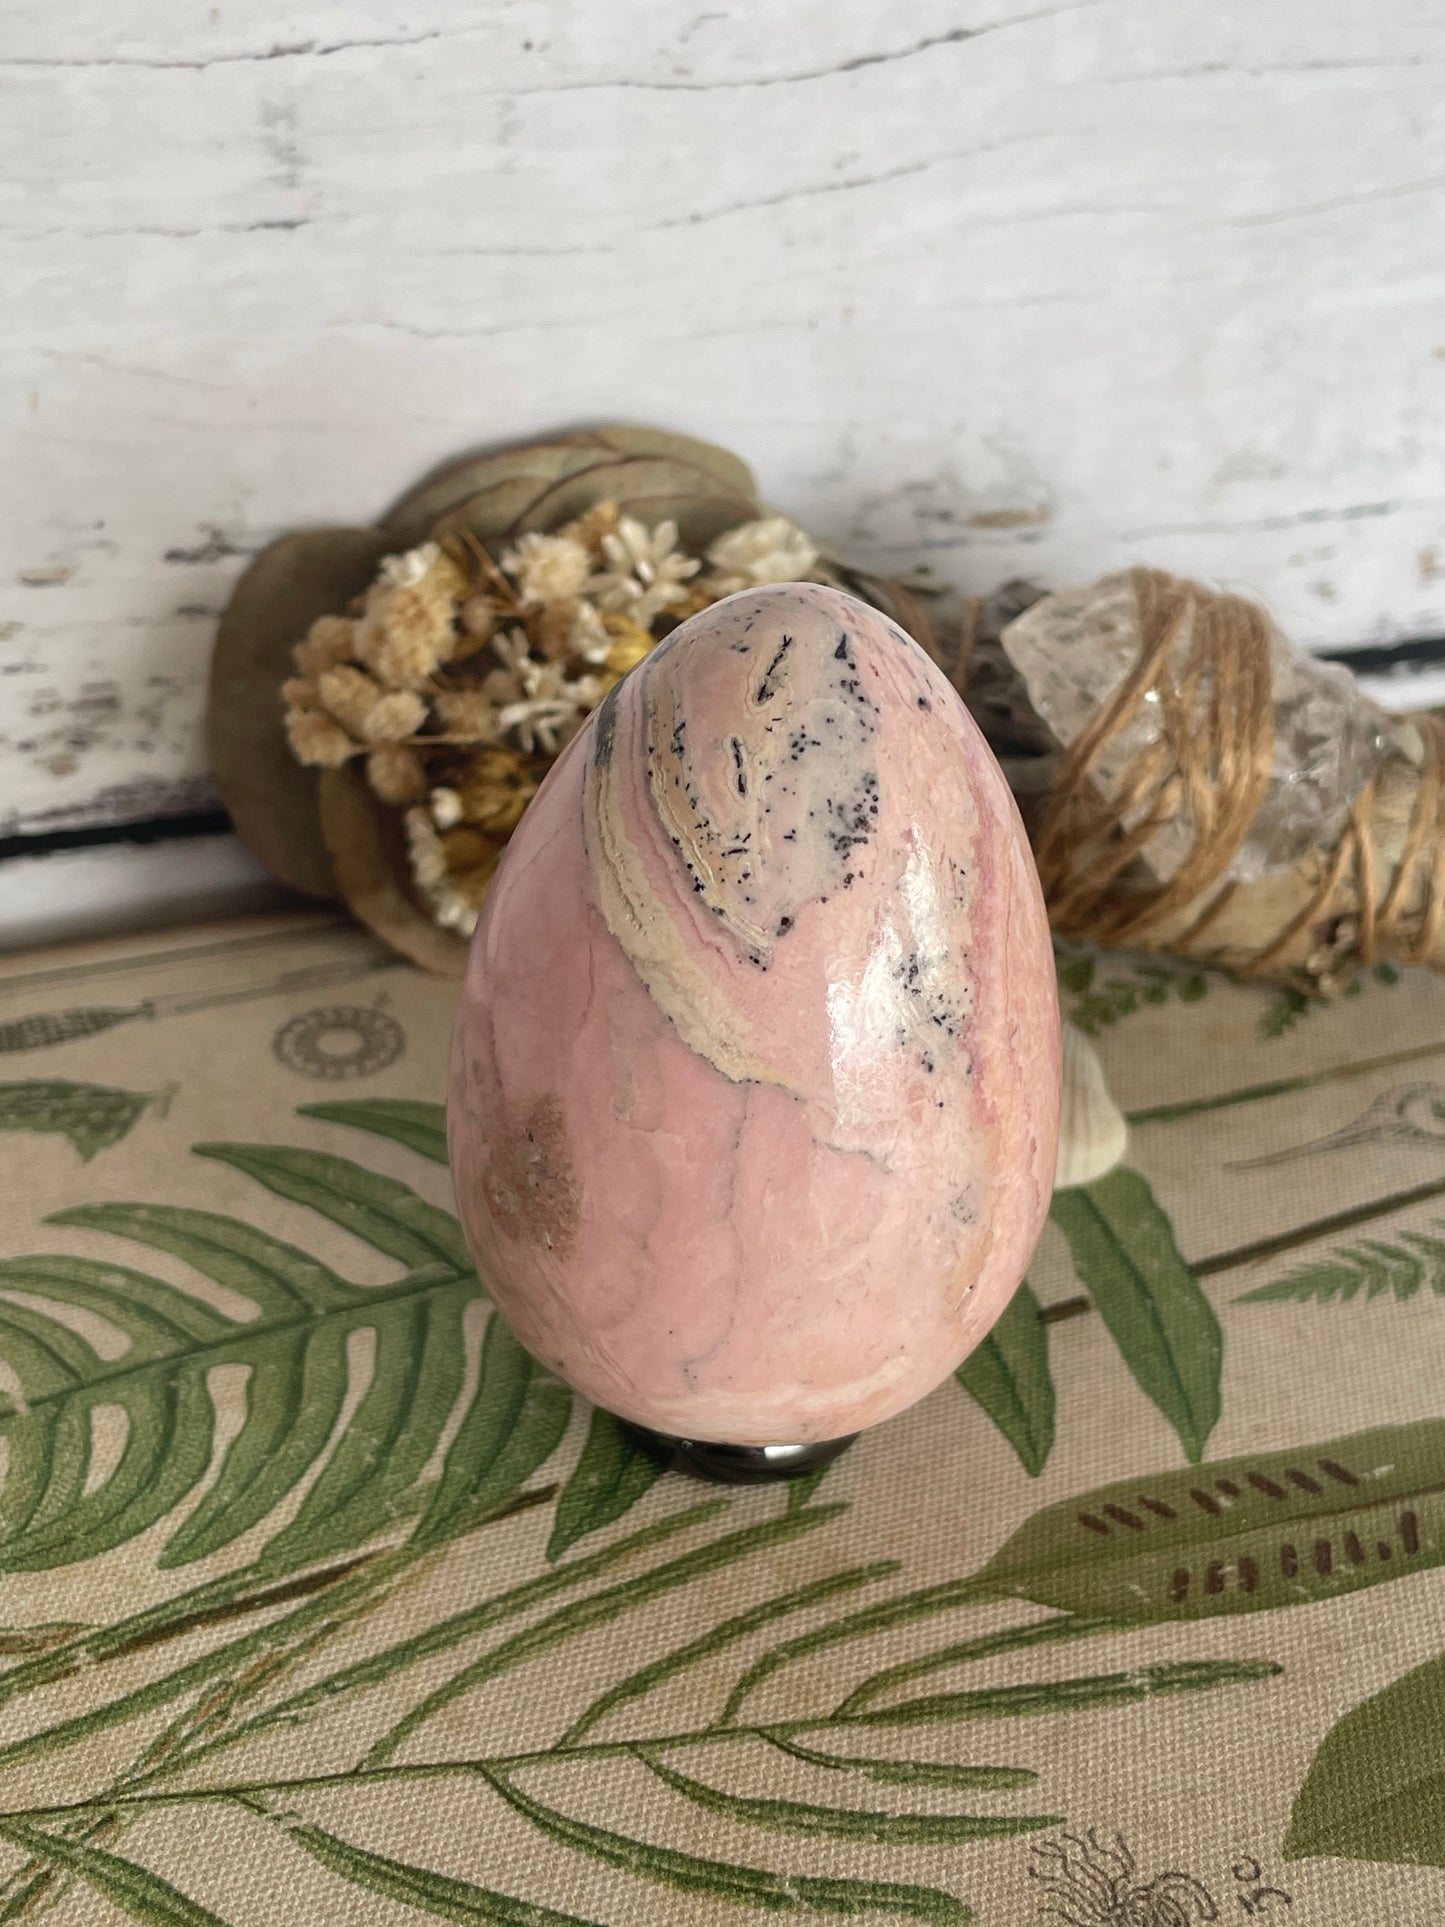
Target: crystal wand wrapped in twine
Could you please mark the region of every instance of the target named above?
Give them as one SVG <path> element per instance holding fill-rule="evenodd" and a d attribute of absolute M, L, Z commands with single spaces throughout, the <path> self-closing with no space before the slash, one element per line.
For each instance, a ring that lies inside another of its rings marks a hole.
<path fill-rule="evenodd" d="M 1298 650 L 1255 603 L 1150 569 L 1137 568 L 1046 597 L 1018 583 L 968 607 L 952 635 L 940 624 L 933 646 L 998 751 L 1026 815 L 1054 929 L 1073 940 L 1187 956 L 1241 973 L 1277 977 L 1323 993 L 1376 960 L 1445 966 L 1445 722 L 1435 715 L 1392 716 L 1368 699 L 1347 672 Z"/>

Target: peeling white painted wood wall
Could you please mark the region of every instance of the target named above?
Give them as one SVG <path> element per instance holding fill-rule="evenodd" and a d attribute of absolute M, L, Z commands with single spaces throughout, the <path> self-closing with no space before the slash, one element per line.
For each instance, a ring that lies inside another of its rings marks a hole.
<path fill-rule="evenodd" d="M 208 799 L 199 722 L 213 619 L 245 557 L 285 527 L 366 518 L 422 469 L 460 447 L 600 417 L 673 425 L 727 442 L 752 460 L 769 497 L 850 553 L 931 566 L 979 588 L 1020 570 L 1057 581 L 1141 558 L 1261 592 L 1299 638 L 1324 647 L 1445 629 L 1445 4 L 1431 0 L 691 0 L 227 0 L 6 0 L 0 37 L 0 437 L 0 829 L 44 828 L 183 810 Z"/>

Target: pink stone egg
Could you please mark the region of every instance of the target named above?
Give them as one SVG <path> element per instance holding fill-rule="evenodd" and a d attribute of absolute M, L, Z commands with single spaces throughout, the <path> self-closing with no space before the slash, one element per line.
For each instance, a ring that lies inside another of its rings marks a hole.
<path fill-rule="evenodd" d="M 452 1164 L 463 1228 L 499 1310 L 534 1355 L 601 1407 L 667 1434 L 748 1446 L 836 1439 L 896 1414 L 943 1381 L 990 1330 L 1022 1277 L 1048 1210 L 1059 1129 L 1060 1029 L 1049 929 L 1025 833 L 999 767 L 953 689 L 922 649 L 874 608 L 822 585 L 786 583 L 738 593 L 686 621 L 614 690 L 560 757 L 511 840 L 474 937 L 456 1025 L 449 1123 Z"/>

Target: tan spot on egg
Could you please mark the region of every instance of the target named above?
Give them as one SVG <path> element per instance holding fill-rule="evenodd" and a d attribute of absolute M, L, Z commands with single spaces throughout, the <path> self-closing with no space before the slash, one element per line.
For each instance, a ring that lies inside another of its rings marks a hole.
<path fill-rule="evenodd" d="M 481 1183 L 497 1230 L 509 1238 L 534 1242 L 565 1256 L 575 1243 L 580 1219 L 580 1191 L 573 1169 L 561 1100 L 554 1093 L 540 1098 L 523 1118 L 503 1118 Z"/>

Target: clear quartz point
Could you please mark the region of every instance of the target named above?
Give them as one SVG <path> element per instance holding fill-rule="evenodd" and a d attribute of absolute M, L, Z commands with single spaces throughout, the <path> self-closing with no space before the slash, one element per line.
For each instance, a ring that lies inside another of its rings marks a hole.
<path fill-rule="evenodd" d="M 1347 669 L 1307 655 L 1271 625 L 1270 651 L 1275 711 L 1275 746 L 1268 789 L 1226 876 L 1244 882 L 1294 867 L 1310 850 L 1334 846 L 1359 795 L 1391 752 L 1418 757 L 1418 739 L 1411 725 L 1391 718 L 1363 694 Z M 1062 749 L 1070 745 L 1123 681 L 1140 652 L 1135 598 L 1128 574 L 1120 573 L 1040 599 L 1003 630 L 1002 647 L 1027 686 L 1029 700 Z M 1130 719 L 1101 749 L 1093 764 L 1094 781 L 1110 791 L 1139 755 L 1159 740 L 1159 701 L 1152 690 Z M 1153 836 L 1142 860 L 1160 883 L 1173 875 L 1193 847 L 1193 826 L 1186 812 Z M 1173 662 L 1181 674 L 1191 640 L 1183 627 Z M 1199 728 L 1206 727 L 1209 695 L 1207 681 L 1199 696 Z"/>

